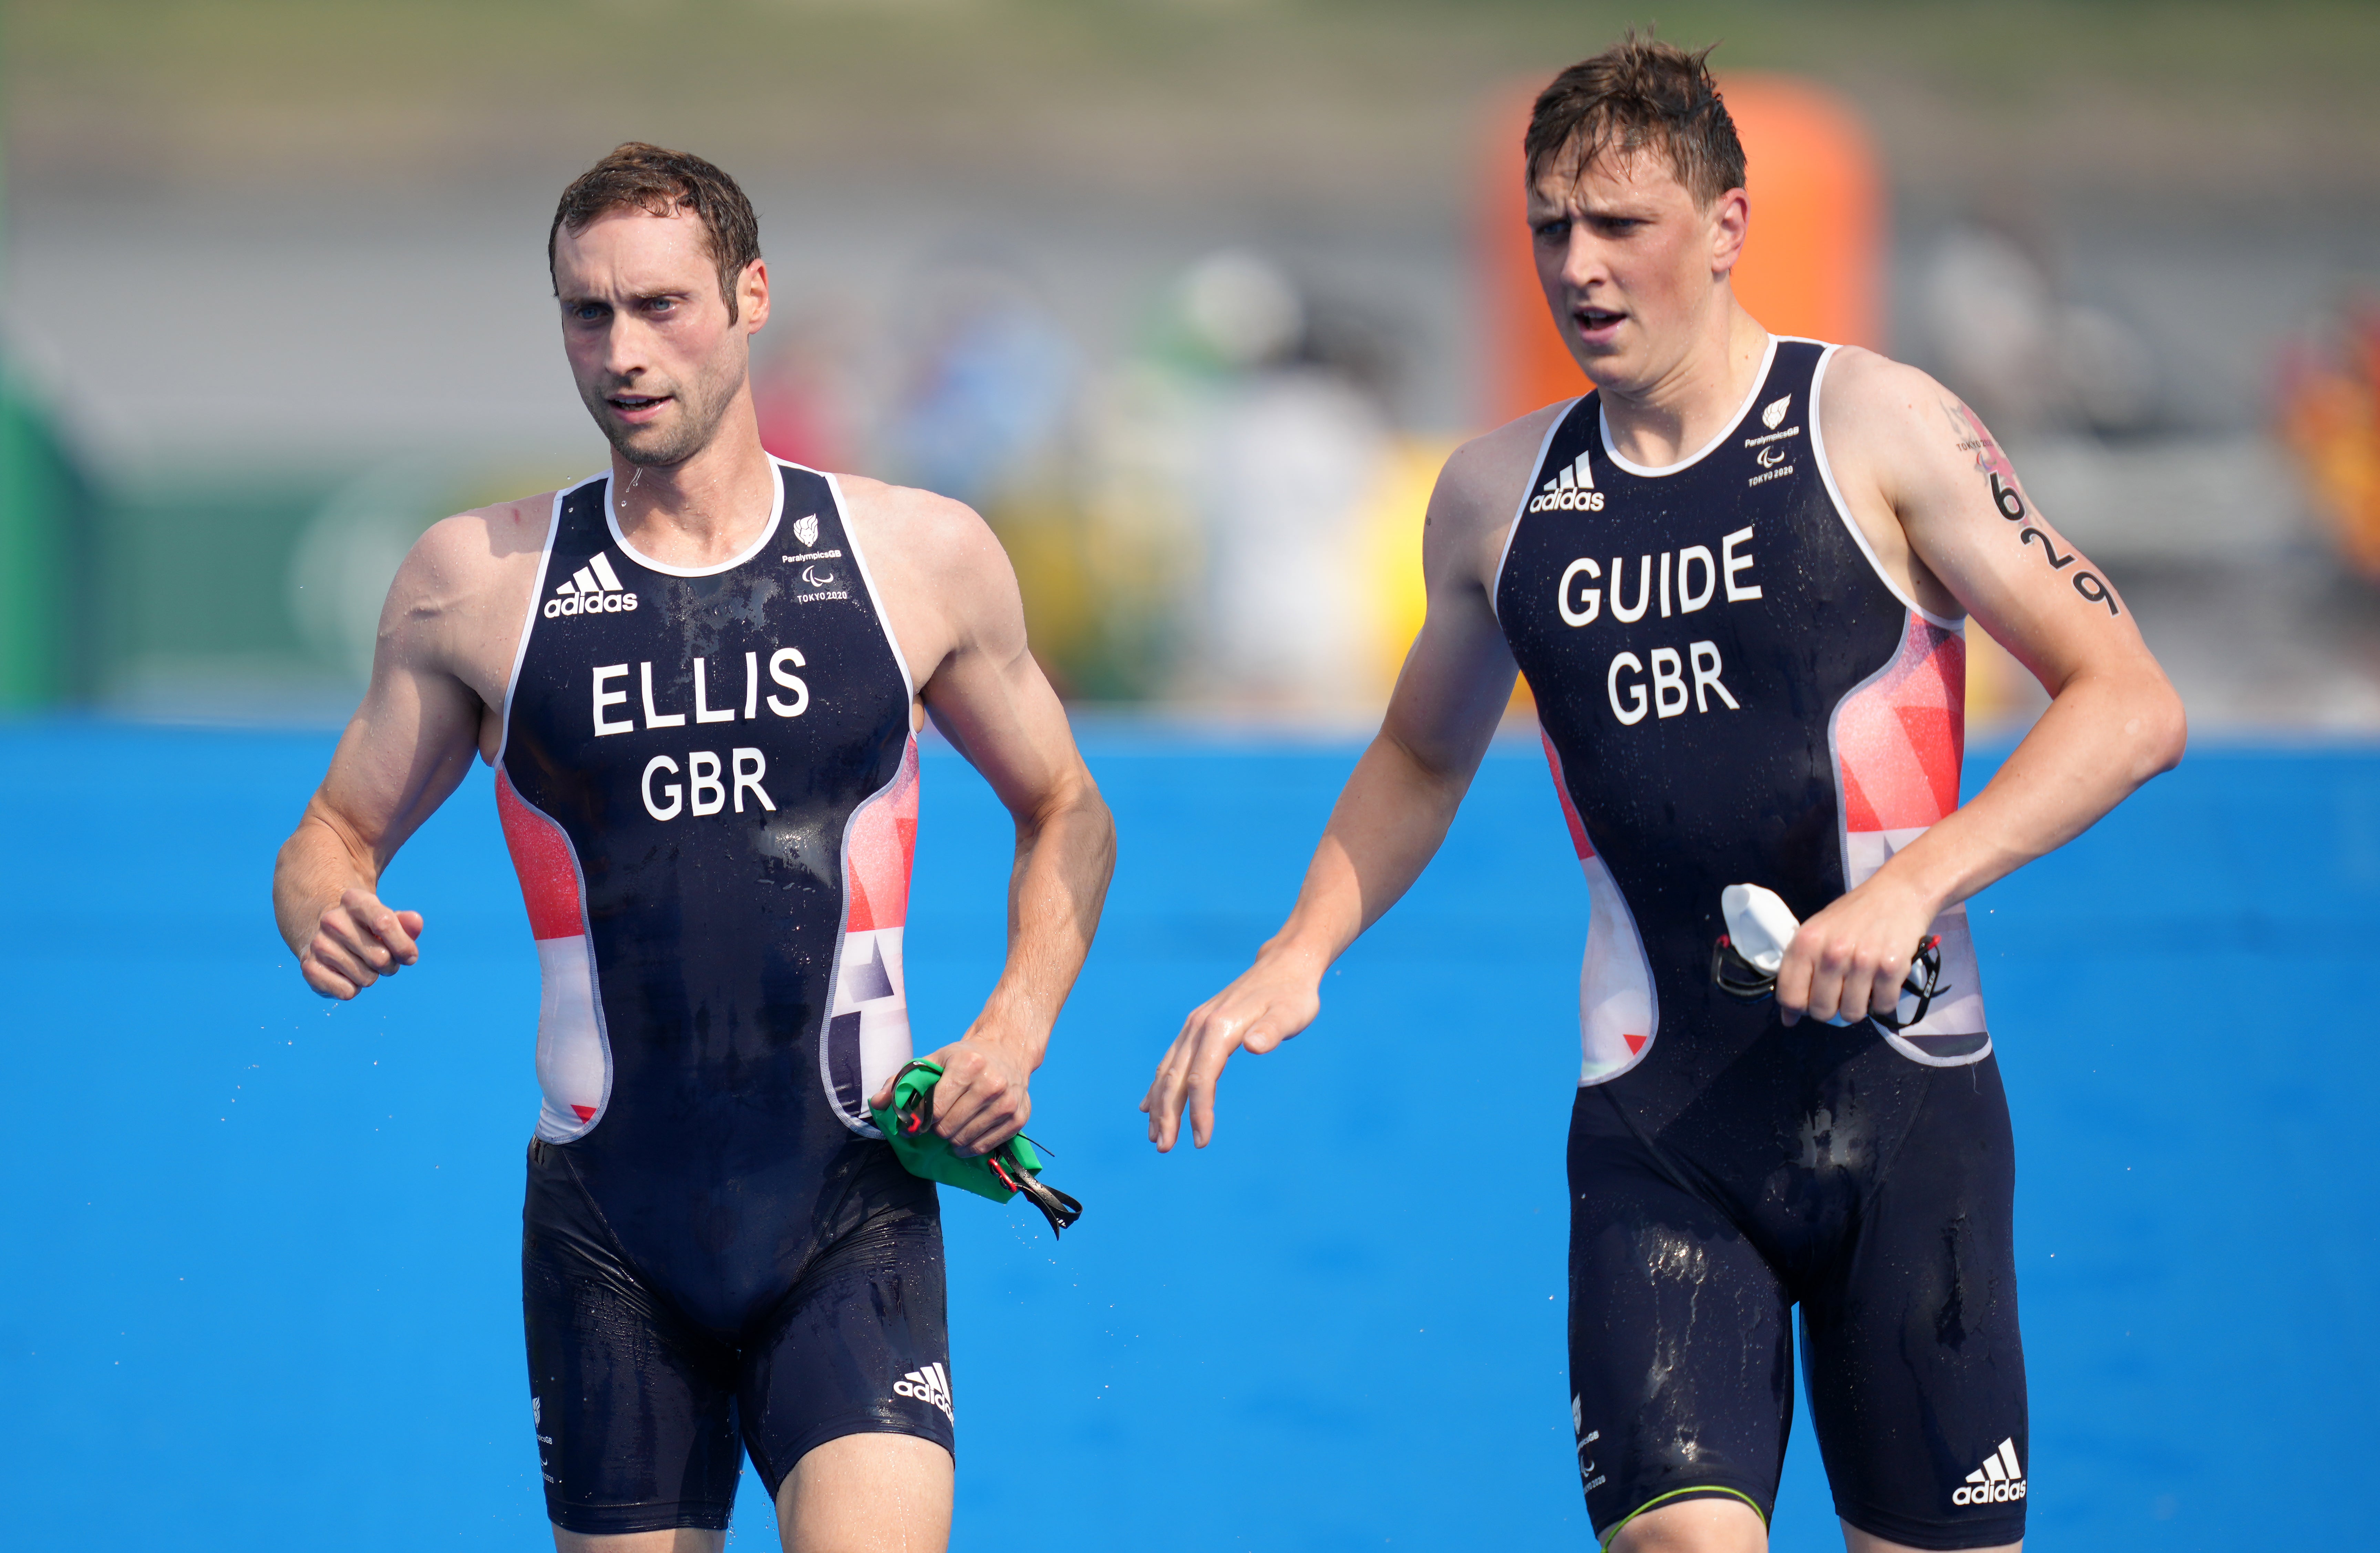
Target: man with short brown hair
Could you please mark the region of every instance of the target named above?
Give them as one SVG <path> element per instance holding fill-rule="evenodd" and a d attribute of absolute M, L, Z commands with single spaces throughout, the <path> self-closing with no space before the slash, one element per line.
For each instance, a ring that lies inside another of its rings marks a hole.
<path fill-rule="evenodd" d="M 1429 607 L 1380 729 L 1339 800 L 1290 918 L 1247 972 L 1189 1015 L 1144 1102 L 1158 1147 L 1212 1135 L 1216 1082 L 1232 1050 L 1269 1051 L 1316 1018 L 1323 971 L 1409 887 L 1443 839 L 1520 671 L 1534 690 L 1549 764 L 1594 909 L 1581 986 L 1582 1066 L 1570 1137 L 1572 1403 L 1583 1488 L 1601 1541 L 1621 1553 L 1763 1549 L 1791 1414 L 1793 1306 L 1800 1305 L 1809 1400 L 1849 1548 L 2015 1548 L 2024 1527 L 2026 1411 L 2012 1260 L 2010 1133 L 1962 901 L 2082 831 L 2182 752 L 2182 710 L 2110 584 L 2034 510 L 2001 450 L 1967 407 L 1922 373 L 1866 351 L 1774 336 L 1735 301 L 1729 280 L 1752 223 L 1742 148 L 1702 56 L 1634 37 L 1562 73 L 1538 99 L 1525 142 L 1528 207 L 1540 283 L 1572 356 L 1597 389 L 1474 440 L 1450 458 L 1431 501 L 1423 551 Z M 1961 807 L 1964 616 L 1972 613 L 2040 677 L 2053 702 L 1984 791 Z"/>
<path fill-rule="evenodd" d="M 635 143 L 619 148 L 565 193 L 548 248 L 565 348 L 582 398 L 614 450 L 608 472 L 566 490 L 448 517 L 414 547 L 389 591 L 370 686 L 275 871 L 275 912 L 310 987 L 342 1000 L 418 961 L 421 916 L 381 903 L 379 879 L 400 844 L 458 784 L 475 753 L 490 762 L 544 979 L 536 1058 L 544 1103 L 530 1151 L 522 1267 L 534 1421 L 556 1547 L 635 1553 L 719 1548 L 747 1450 L 775 1498 L 784 1547 L 817 1553 L 942 1547 L 950 1526 L 953 1422 L 935 1189 L 903 1170 L 869 1119 L 912 1051 L 902 952 L 918 795 L 917 730 L 929 713 L 1009 807 L 1017 829 L 1007 966 L 980 1014 L 938 1060 L 933 1126 L 961 1152 L 981 1154 L 1018 1132 L 1052 1023 L 1087 950 L 1112 864 L 1112 825 L 1027 645 L 1014 574 L 978 516 L 942 497 L 777 462 L 760 447 L 748 384 L 748 338 L 768 322 L 771 292 L 751 208 L 731 178 L 700 158 Z"/>

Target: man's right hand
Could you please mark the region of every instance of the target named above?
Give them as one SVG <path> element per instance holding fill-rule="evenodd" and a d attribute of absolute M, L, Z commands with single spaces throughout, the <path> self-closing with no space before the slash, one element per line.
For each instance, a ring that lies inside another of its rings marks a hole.
<path fill-rule="evenodd" d="M 379 979 L 419 960 L 418 940 L 425 924 L 419 913 L 388 909 L 370 891 L 350 886 L 321 916 L 313 935 L 298 952 L 301 974 L 310 987 L 323 996 L 346 1001 Z"/>
<path fill-rule="evenodd" d="M 1296 952 L 1267 951 L 1249 970 L 1192 1013 L 1161 1062 L 1141 1110 L 1149 1116 L 1148 1135 L 1160 1152 L 1170 1151 L 1177 1140 L 1185 1108 L 1195 1146 L 1204 1148 L 1213 1134 L 1216 1087 L 1224 1065 L 1235 1049 L 1261 1055 L 1305 1029 L 1319 1013 L 1319 980 L 1324 963 Z"/>
<path fill-rule="evenodd" d="M 1442 842 L 1510 698 L 1517 670 L 1489 603 L 1516 502 L 1525 497 L 1540 449 L 1564 406 L 1555 405 L 1468 444 L 1450 459 L 1432 494 L 1421 540 L 1427 613 L 1402 665 L 1381 725 L 1340 795 L 1287 923 L 1242 977 L 1192 1013 L 1163 1059 L 1142 1109 L 1149 1115 L 1149 1136 L 1160 1152 L 1174 1147 L 1185 1110 L 1197 1147 L 1212 1138 L 1216 1082 L 1234 1049 L 1264 1053 L 1305 1029 L 1318 1013 L 1320 977 L 1341 952 L 1409 889 Z"/>

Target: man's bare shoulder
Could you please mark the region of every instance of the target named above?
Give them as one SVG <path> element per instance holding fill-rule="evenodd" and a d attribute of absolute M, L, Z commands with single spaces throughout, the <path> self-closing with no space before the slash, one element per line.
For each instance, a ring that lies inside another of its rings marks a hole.
<path fill-rule="evenodd" d="M 506 557 L 526 553 L 540 556 L 552 522 L 558 491 L 549 491 L 469 510 L 444 520 L 437 528 L 456 525 L 476 528 L 492 556 Z"/>
<path fill-rule="evenodd" d="M 1570 405 L 1566 402 L 1548 406 L 1460 444 L 1447 461 L 1440 477 L 1439 493 L 1448 503 L 1447 517 L 1473 519 L 1500 528 L 1514 516 L 1551 427 Z"/>
<path fill-rule="evenodd" d="M 854 476 L 837 476 L 845 508 L 901 649 L 921 687 L 953 653 L 982 650 L 1003 662 L 1026 651 L 1023 602 L 1013 567 L 988 523 L 967 504 L 930 491 Z"/>
<path fill-rule="evenodd" d="M 534 568 L 543 550 L 552 514 L 552 491 L 472 509 L 440 520 L 426 530 L 408 553 L 392 587 L 392 601 L 403 597 L 409 606 L 449 610 L 476 602 L 492 589 L 504 588 Z"/>
<path fill-rule="evenodd" d="M 836 476 L 853 521 L 868 547 L 870 569 L 898 568 L 917 583 L 936 588 L 975 585 L 997 580 L 1013 588 L 1013 575 L 1004 552 L 984 518 L 965 504 L 926 490 L 895 485 L 864 477 Z"/>
<path fill-rule="evenodd" d="M 1822 424 L 1829 460 L 1849 492 L 1864 486 L 1873 490 L 1903 524 L 1961 510 L 1958 493 L 1974 488 L 1978 475 L 1996 473 L 2013 489 L 2016 474 L 1987 427 L 1958 395 L 1924 370 L 1869 351 L 1846 348 L 1828 370 L 1822 400 Z"/>
<path fill-rule="evenodd" d="M 1446 459 L 1430 499 L 1424 544 L 1425 567 L 1435 580 L 1472 577 L 1484 585 L 1490 579 L 1508 528 L 1519 508 L 1548 431 L 1568 405 L 1551 405 L 1463 443 Z"/>
<path fill-rule="evenodd" d="M 1828 367 L 1822 394 L 1822 414 L 1830 459 L 1886 455 L 1926 432 L 1948 427 L 1948 407 L 1959 405 L 1957 399 L 1926 371 L 1860 346 L 1841 347 Z"/>
<path fill-rule="evenodd" d="M 500 695 L 529 612 L 529 596 L 552 518 L 552 492 L 457 513 L 432 525 L 413 546 L 393 579 L 381 621 L 382 653 L 387 666 L 409 672 L 452 674 L 485 699 Z"/>

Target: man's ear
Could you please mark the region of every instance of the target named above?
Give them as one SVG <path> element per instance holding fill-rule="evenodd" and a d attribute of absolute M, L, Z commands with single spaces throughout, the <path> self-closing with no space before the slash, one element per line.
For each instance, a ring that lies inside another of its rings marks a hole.
<path fill-rule="evenodd" d="M 770 310 L 770 290 L 765 261 L 756 260 L 744 269 L 737 280 L 740 321 L 747 334 L 755 333 L 767 322 Z"/>
<path fill-rule="evenodd" d="M 1730 273 L 1740 261 L 1748 228 L 1748 195 L 1743 188 L 1736 188 L 1719 196 L 1710 212 L 1711 262 L 1714 274 Z"/>

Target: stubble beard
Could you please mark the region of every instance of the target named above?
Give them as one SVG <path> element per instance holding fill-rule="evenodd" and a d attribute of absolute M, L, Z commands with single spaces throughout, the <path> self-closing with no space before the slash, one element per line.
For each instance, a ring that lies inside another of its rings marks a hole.
<path fill-rule="evenodd" d="M 582 398 L 611 445 L 628 462 L 641 467 L 667 467 L 681 464 L 709 446 L 733 396 L 734 384 L 716 387 L 698 383 L 678 386 L 671 396 L 678 413 L 676 420 L 657 425 L 625 426 L 619 423 L 607 396 L 612 388 L 583 391 Z"/>

